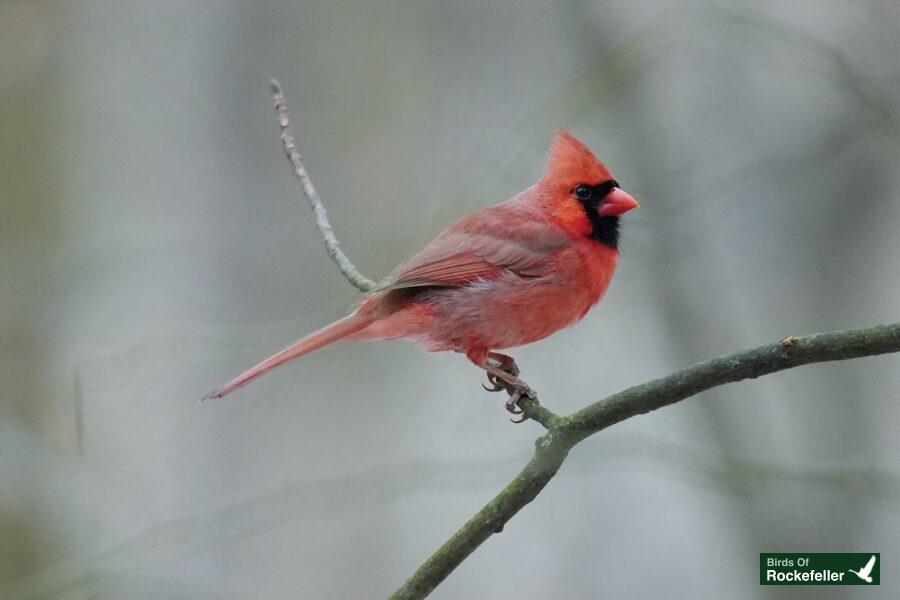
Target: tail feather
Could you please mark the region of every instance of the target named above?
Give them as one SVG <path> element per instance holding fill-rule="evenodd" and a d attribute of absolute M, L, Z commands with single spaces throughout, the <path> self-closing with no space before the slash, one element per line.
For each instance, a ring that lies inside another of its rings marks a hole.
<path fill-rule="evenodd" d="M 363 329 L 373 322 L 370 318 L 355 312 L 347 317 L 310 334 L 206 395 L 203 399 L 220 398 L 247 384 L 266 373 L 289 361 L 312 352 L 353 334 Z"/>

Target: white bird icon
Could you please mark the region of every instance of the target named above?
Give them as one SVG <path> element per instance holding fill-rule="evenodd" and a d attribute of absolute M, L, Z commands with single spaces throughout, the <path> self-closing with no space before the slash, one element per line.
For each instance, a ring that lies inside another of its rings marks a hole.
<path fill-rule="evenodd" d="M 873 580 L 870 574 L 871 573 L 876 561 L 876 556 L 872 555 L 868 562 L 863 568 L 857 571 L 850 569 L 847 571 L 853 573 L 861 579 L 871 584 Z"/>

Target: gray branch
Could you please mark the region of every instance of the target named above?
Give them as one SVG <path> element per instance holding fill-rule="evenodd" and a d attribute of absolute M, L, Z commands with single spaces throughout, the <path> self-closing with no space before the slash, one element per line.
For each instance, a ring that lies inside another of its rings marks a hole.
<path fill-rule="evenodd" d="M 376 284 L 359 272 L 343 251 L 330 223 L 324 206 L 303 163 L 291 128 L 289 112 L 281 85 L 276 79 L 271 79 L 270 85 L 274 98 L 274 105 L 281 131 L 281 139 L 286 156 L 292 165 L 294 173 L 301 185 L 302 189 L 315 216 L 315 221 L 323 239 L 329 256 L 335 261 L 344 277 L 353 285 L 363 292 L 371 291 Z"/>

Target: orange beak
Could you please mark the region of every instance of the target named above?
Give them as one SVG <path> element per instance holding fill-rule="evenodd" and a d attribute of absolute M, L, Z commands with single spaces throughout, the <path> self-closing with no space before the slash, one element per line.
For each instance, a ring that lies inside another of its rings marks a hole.
<path fill-rule="evenodd" d="M 603 199 L 598 208 L 598 214 L 601 216 L 618 216 L 639 207 L 639 203 L 631 196 L 619 188 L 613 188 Z"/>

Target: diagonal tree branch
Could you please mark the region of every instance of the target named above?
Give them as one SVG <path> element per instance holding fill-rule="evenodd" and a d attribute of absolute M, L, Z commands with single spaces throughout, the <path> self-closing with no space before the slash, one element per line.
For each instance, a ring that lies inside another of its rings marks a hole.
<path fill-rule="evenodd" d="M 796 338 L 790 336 L 779 342 L 705 361 L 662 378 L 630 388 L 591 405 L 571 415 L 550 421 L 548 432 L 536 441 L 535 455 L 515 479 L 445 543 L 391 596 L 392 600 L 407 600 L 424 598 L 468 556 L 493 533 L 501 532 L 505 523 L 536 497 L 557 472 L 573 446 L 594 433 L 631 417 L 667 406 L 714 387 L 811 363 L 850 359 L 900 351 L 900 323 L 819 334 Z"/>
<path fill-rule="evenodd" d="M 359 272 L 343 251 L 334 233 L 323 204 L 309 176 L 296 145 L 290 122 L 290 117 L 282 87 L 276 79 L 270 79 L 270 87 L 274 97 L 274 105 L 281 131 L 281 139 L 285 153 L 293 167 L 294 174 L 301 184 L 302 189 L 315 216 L 315 222 L 323 238 L 328 254 L 337 264 L 341 272 L 348 281 L 362 292 L 368 292 L 375 288 L 376 284 Z"/>
<path fill-rule="evenodd" d="M 519 403 L 525 416 L 543 425 L 548 431 L 535 441 L 535 455 L 515 478 L 446 542 L 391 596 L 392 600 L 423 599 L 492 534 L 501 532 L 505 524 L 520 510 L 534 499 L 557 473 L 572 447 L 589 436 L 626 419 L 670 405 L 715 387 L 812 363 L 851 359 L 900 351 L 900 323 L 788 338 L 778 342 L 709 360 L 610 396 L 566 417 L 561 417 L 527 397 Z M 342 250 L 329 222 L 326 211 L 305 169 L 290 127 L 290 119 L 282 88 L 276 80 L 271 79 L 271 88 L 274 95 L 284 149 L 311 207 L 328 252 L 348 281 L 363 292 L 371 291 L 376 284 L 359 272 Z"/>

